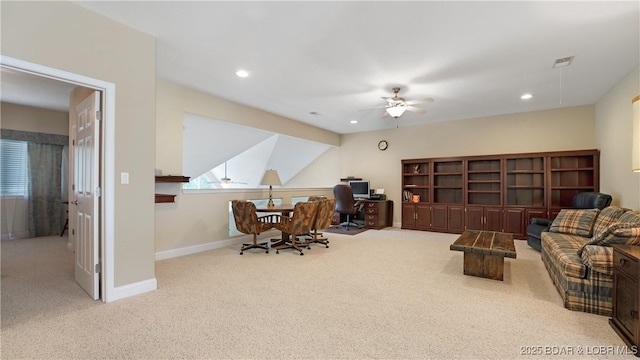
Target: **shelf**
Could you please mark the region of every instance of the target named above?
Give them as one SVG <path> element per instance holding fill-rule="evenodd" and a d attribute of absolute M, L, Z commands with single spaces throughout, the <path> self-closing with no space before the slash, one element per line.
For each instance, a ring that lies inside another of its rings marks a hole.
<path fill-rule="evenodd" d="M 447 176 L 456 175 L 462 175 L 462 172 L 435 172 L 432 174 L 437 175 L 443 175 Z"/>
<path fill-rule="evenodd" d="M 175 183 L 188 182 L 190 181 L 190 177 L 178 175 L 165 175 L 161 176 L 155 176 L 155 182 Z"/>
<path fill-rule="evenodd" d="M 499 190 L 467 190 L 468 193 L 495 193 L 499 194 L 502 192 Z"/>
<path fill-rule="evenodd" d="M 544 186 L 534 186 L 521 185 L 517 186 L 507 186 L 508 189 L 544 189 Z"/>
<path fill-rule="evenodd" d="M 171 203 L 175 202 L 175 199 L 176 195 L 168 194 L 155 194 L 155 203 Z"/>
<path fill-rule="evenodd" d="M 430 187 L 428 186 L 411 185 L 404 185 L 405 188 L 420 189 L 427 189 Z"/>
<path fill-rule="evenodd" d="M 469 180 L 467 181 L 470 185 L 472 183 L 476 183 L 480 184 L 481 183 L 490 184 L 492 183 L 499 184 L 502 182 L 499 180 Z"/>
<path fill-rule="evenodd" d="M 550 190 L 593 190 L 594 188 L 594 186 L 552 186 L 551 185 Z"/>
<path fill-rule="evenodd" d="M 427 176 L 430 174 L 426 173 L 403 173 L 403 176 Z"/>
<path fill-rule="evenodd" d="M 554 172 L 573 171 L 592 171 L 595 169 L 592 167 L 583 167 L 579 168 L 552 168 L 551 171 Z"/>
<path fill-rule="evenodd" d="M 507 174 L 544 174 L 544 171 L 530 170 L 511 170 L 507 171 Z"/>
<path fill-rule="evenodd" d="M 500 170 L 498 169 L 494 169 L 490 170 L 468 170 L 467 172 L 468 174 L 485 173 L 500 173 Z"/>
<path fill-rule="evenodd" d="M 434 189 L 462 189 L 462 186 L 434 186 Z"/>

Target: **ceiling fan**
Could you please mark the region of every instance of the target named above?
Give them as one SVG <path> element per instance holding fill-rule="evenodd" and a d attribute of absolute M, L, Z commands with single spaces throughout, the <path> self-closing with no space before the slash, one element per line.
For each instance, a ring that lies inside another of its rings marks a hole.
<path fill-rule="evenodd" d="M 218 181 L 209 181 L 208 183 L 216 184 L 220 184 L 223 186 L 225 186 L 229 184 L 248 184 L 245 182 L 232 181 L 232 179 L 227 176 L 227 163 L 225 160 L 224 165 L 224 177 L 220 178 L 220 180 Z"/>
<path fill-rule="evenodd" d="M 395 93 L 393 97 L 381 97 L 382 99 L 388 101 L 386 105 L 374 108 L 385 108 L 385 112 L 383 116 L 384 117 L 390 116 L 396 119 L 403 115 L 406 110 L 410 111 L 415 113 L 422 114 L 426 113 L 426 110 L 412 105 L 434 102 L 434 98 L 428 98 L 412 100 L 407 101 L 403 97 L 399 97 L 398 94 L 401 89 L 399 87 L 395 87 L 391 90 Z"/>

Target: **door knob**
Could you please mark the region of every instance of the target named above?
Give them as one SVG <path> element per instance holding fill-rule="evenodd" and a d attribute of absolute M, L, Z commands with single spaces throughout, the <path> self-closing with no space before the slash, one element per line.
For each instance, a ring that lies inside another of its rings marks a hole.
<path fill-rule="evenodd" d="M 69 202 L 73 205 L 77 205 L 76 206 L 78 205 L 78 201 L 76 200 Z"/>

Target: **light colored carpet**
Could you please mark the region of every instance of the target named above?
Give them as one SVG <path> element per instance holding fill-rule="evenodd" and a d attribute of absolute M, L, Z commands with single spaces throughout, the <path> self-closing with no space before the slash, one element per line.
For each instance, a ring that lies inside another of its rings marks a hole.
<path fill-rule="evenodd" d="M 317 245 L 302 256 L 290 250 L 267 254 L 257 250 L 238 255 L 239 245 L 155 263 L 158 291 L 106 304 L 91 301 L 73 282 L 73 255 L 64 251 L 66 238 L 55 238 L 2 242 L 2 359 L 197 359 L 418 359 L 609 358 L 625 344 L 609 326 L 607 317 L 566 310 L 538 255 L 522 241 L 516 241 L 517 259 L 506 259 L 504 282 L 462 275 L 463 253 L 448 250 L 457 235 L 387 229 L 378 231 L 372 230 L 353 236 L 330 234 L 330 249 Z M 543 354 L 537 356 L 523 355 L 527 347 L 539 347 Z M 553 351 L 573 351 L 574 355 L 552 356 Z M 42 256 L 31 256 L 35 247 L 47 252 Z M 588 353 L 577 354 L 579 348 Z"/>

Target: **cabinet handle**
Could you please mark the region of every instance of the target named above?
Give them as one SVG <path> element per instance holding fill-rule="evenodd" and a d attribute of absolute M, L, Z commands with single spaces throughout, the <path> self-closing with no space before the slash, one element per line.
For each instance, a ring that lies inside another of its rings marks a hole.
<path fill-rule="evenodd" d="M 630 314 L 631 318 L 634 318 L 635 320 L 637 313 L 638 312 L 632 309 L 631 311 L 630 309 Z"/>
<path fill-rule="evenodd" d="M 619 260 L 620 267 L 621 266 L 625 266 L 626 262 L 626 259 L 622 258 Z"/>

